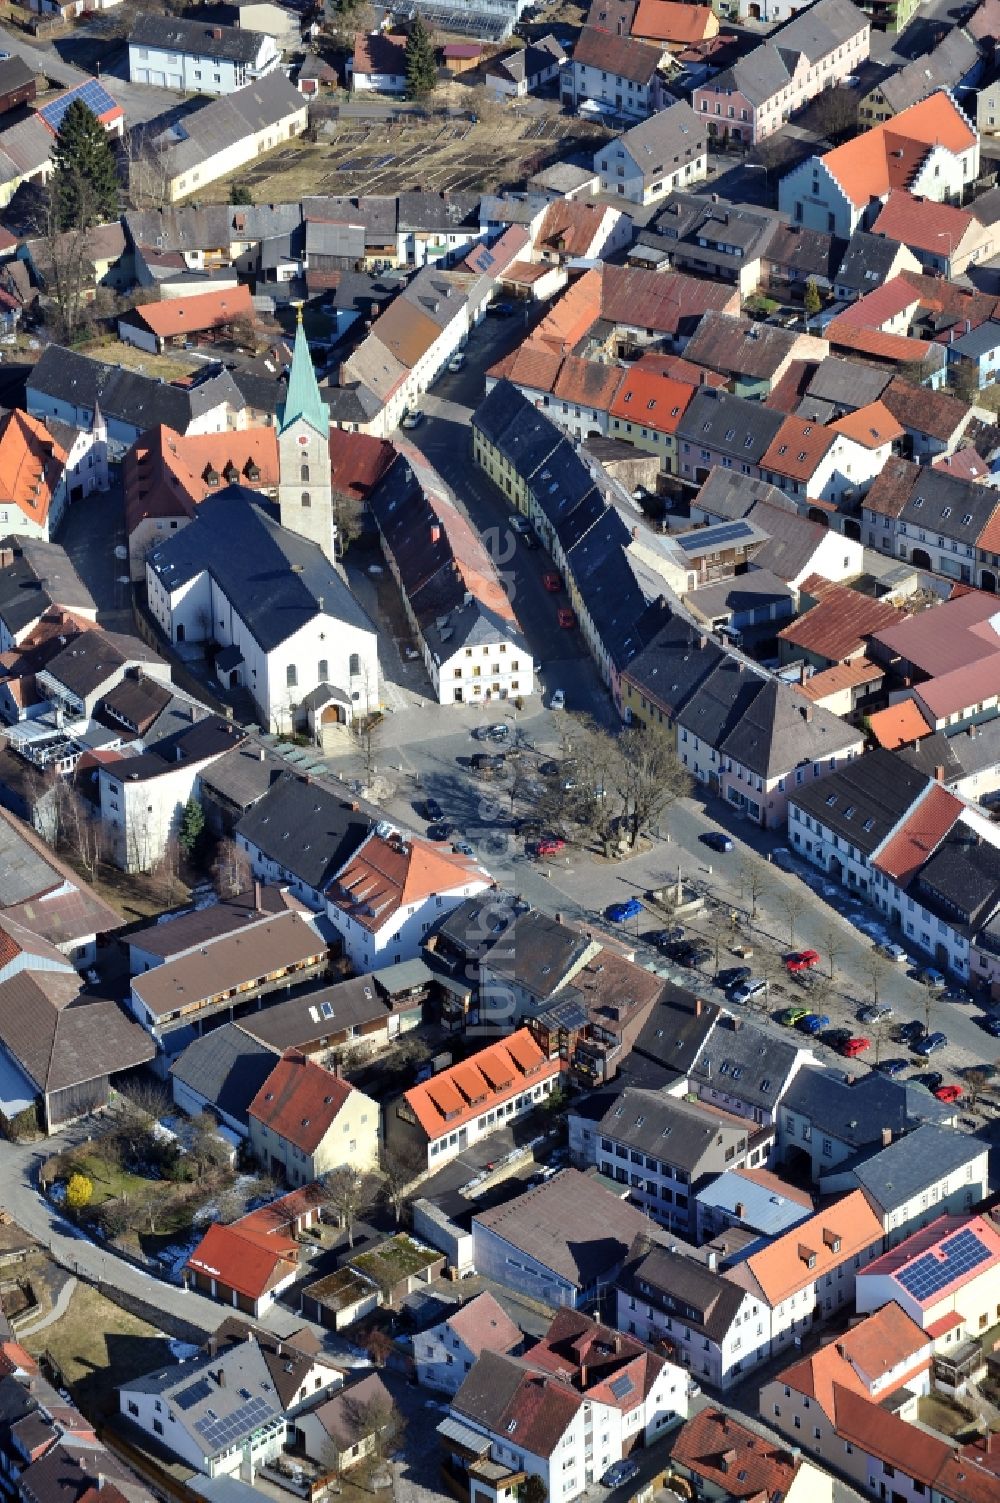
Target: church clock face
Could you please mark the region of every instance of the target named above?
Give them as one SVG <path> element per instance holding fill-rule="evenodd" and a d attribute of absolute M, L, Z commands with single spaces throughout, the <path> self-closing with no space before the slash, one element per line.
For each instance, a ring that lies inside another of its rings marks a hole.
<path fill-rule="evenodd" d="M 300 447 L 307 447 L 310 442 L 309 435 L 303 434 L 298 436 L 298 443 Z"/>

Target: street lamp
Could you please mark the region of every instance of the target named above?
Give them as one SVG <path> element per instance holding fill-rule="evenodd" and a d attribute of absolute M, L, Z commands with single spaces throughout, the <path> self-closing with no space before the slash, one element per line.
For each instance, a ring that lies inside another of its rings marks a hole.
<path fill-rule="evenodd" d="M 946 270 L 950 275 L 953 253 L 953 234 L 950 230 L 945 232 L 936 232 L 935 239 L 947 239 L 948 245 L 948 260 Z"/>

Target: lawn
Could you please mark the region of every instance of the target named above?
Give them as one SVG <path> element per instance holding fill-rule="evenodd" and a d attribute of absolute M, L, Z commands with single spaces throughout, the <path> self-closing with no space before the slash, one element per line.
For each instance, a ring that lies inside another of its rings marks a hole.
<path fill-rule="evenodd" d="M 939 1392 L 920 1398 L 918 1408 L 918 1415 L 921 1422 L 943 1435 L 952 1437 L 968 1427 L 970 1423 L 969 1412 Z"/>
<path fill-rule="evenodd" d="M 193 359 L 183 352 L 173 350 L 163 355 L 152 354 L 115 339 L 107 339 L 93 342 L 81 347 L 81 352 L 93 358 L 112 365 L 118 365 L 154 377 L 160 377 L 169 382 L 191 376 L 204 368 L 204 362 Z"/>
<path fill-rule="evenodd" d="M 95 1151 L 81 1157 L 77 1154 L 81 1170 L 92 1182 L 93 1192 L 89 1205 L 95 1209 L 108 1200 L 136 1194 L 148 1188 L 151 1181 L 120 1167 L 110 1166 Z"/>
<path fill-rule="evenodd" d="M 61 1371 L 75 1399 L 88 1417 L 97 1420 L 118 1411 L 117 1386 L 173 1359 L 167 1339 L 153 1327 L 126 1312 L 82 1281 L 76 1285 L 65 1313 L 54 1323 L 23 1339 L 25 1346 L 34 1353 L 48 1352 Z"/>
<path fill-rule="evenodd" d="M 370 1277 L 383 1288 L 390 1289 L 402 1280 L 419 1272 L 436 1260 L 440 1255 L 437 1251 L 419 1246 L 404 1235 L 400 1235 L 353 1259 L 353 1266 Z"/>

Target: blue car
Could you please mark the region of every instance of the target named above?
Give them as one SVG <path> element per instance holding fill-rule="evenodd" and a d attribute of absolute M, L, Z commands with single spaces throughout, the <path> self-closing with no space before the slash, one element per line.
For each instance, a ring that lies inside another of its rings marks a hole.
<path fill-rule="evenodd" d="M 644 906 L 638 899 L 633 897 L 623 902 L 616 903 L 609 906 L 606 911 L 607 918 L 614 923 L 621 923 L 639 916 L 644 910 Z"/>
<path fill-rule="evenodd" d="M 909 1061 L 901 1057 L 893 1057 L 881 1061 L 874 1067 L 889 1078 L 896 1078 L 904 1073 L 909 1067 Z"/>
<path fill-rule="evenodd" d="M 989 1016 L 982 1019 L 981 1025 L 990 1036 L 996 1038 L 1000 1038 L 1000 1016 Z"/>
<path fill-rule="evenodd" d="M 600 1478 L 601 1485 L 610 1488 L 614 1488 L 633 1480 L 639 1473 L 638 1463 L 631 1459 L 626 1458 L 613 1463 Z"/>
<path fill-rule="evenodd" d="M 914 1046 L 914 1051 L 925 1058 L 933 1053 L 947 1046 L 948 1041 L 946 1036 L 943 1032 L 937 1031 L 930 1034 Z"/>
<path fill-rule="evenodd" d="M 734 843 L 728 835 L 720 831 L 713 831 L 702 836 L 702 842 L 713 850 L 723 853 L 730 853 L 734 848 Z"/>
<path fill-rule="evenodd" d="M 807 1014 L 797 1025 L 800 1030 L 810 1035 L 819 1034 L 829 1027 L 831 1021 L 829 1016 L 821 1014 Z"/>

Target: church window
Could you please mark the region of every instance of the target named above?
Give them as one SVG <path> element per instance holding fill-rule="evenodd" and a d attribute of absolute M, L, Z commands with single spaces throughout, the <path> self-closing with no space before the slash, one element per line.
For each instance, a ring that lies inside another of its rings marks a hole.
<path fill-rule="evenodd" d="M 320 659 L 318 665 L 318 679 L 321 683 L 327 681 L 329 677 L 328 664 L 328 659 Z"/>
<path fill-rule="evenodd" d="M 302 464 L 300 467 L 300 478 L 302 482 L 308 483 L 310 479 L 309 464 Z"/>
<path fill-rule="evenodd" d="M 293 688 L 297 686 L 297 669 L 295 664 L 288 664 L 286 668 L 286 687 Z"/>
<path fill-rule="evenodd" d="M 360 656 L 356 653 L 351 653 L 349 661 L 349 672 L 351 676 L 355 676 L 359 675 L 361 670 L 360 661 Z"/>
<path fill-rule="evenodd" d="M 311 508 L 311 497 L 309 492 L 301 492 L 301 504 L 303 508 Z"/>

